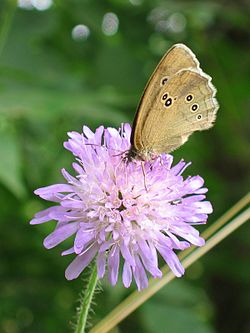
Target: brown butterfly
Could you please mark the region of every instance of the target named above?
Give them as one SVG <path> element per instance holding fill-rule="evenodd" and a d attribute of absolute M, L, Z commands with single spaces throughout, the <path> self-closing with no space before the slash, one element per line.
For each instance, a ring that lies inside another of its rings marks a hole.
<path fill-rule="evenodd" d="M 149 160 L 162 153 L 168 153 L 176 149 L 186 142 L 191 134 L 196 131 L 206 130 L 213 126 L 219 106 L 215 98 L 216 90 L 211 81 L 211 77 L 206 74 L 201 70 L 200 65 L 195 55 L 188 47 L 183 44 L 176 44 L 165 54 L 156 68 L 149 80 L 142 95 L 133 124 L 131 139 L 131 147 L 127 155 L 128 160 L 136 159 L 143 160 Z"/>

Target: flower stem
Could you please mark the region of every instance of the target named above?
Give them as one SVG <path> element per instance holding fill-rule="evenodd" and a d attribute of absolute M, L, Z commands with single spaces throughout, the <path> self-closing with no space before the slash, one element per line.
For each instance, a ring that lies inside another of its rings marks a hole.
<path fill-rule="evenodd" d="M 182 261 L 183 266 L 186 268 L 188 267 L 228 236 L 235 230 L 250 219 L 250 208 L 245 209 L 244 211 L 232 220 L 231 219 L 245 207 L 249 205 L 250 199 L 250 195 L 249 193 L 212 225 L 202 236 L 208 239 L 205 245 L 200 248 L 191 247 L 181 253 L 179 257 Z M 89 333 L 104 333 L 108 332 L 152 296 L 164 286 L 175 278 L 174 274 L 166 266 L 162 269 L 164 276 L 160 279 L 151 279 L 149 283 L 149 287 L 140 292 L 134 292 L 130 295 L 93 328 Z M 226 224 L 230 219 L 230 223 Z"/>
<path fill-rule="evenodd" d="M 95 264 L 92 269 L 91 275 L 90 275 L 89 279 L 88 284 L 84 292 L 84 295 L 81 301 L 80 307 L 79 307 L 77 315 L 78 316 L 77 321 L 76 330 L 75 328 L 75 333 L 84 333 L 89 311 L 98 280 L 97 272 L 97 268 L 96 264 Z"/>

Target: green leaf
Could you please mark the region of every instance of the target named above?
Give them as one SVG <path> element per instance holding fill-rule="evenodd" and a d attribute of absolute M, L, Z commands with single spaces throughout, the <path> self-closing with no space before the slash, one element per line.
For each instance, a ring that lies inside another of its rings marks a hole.
<path fill-rule="evenodd" d="M 171 287 L 162 289 L 151 301 L 144 304 L 143 306 L 144 318 L 143 320 L 148 332 L 153 333 L 155 332 L 160 333 L 171 332 L 180 333 L 184 332 L 201 333 L 210 333 L 214 332 L 209 323 L 209 321 L 211 314 L 211 307 L 204 293 L 200 288 L 194 287 L 183 281 L 178 280 L 172 283 Z"/>
<path fill-rule="evenodd" d="M 21 151 L 18 139 L 13 129 L 8 126 L 9 124 L 5 124 L 5 119 L 1 119 L 0 136 L 1 134 L 0 147 L 1 154 L 0 173 L 0 182 L 8 188 L 16 197 L 21 198 L 25 197 L 26 191 L 23 182 L 21 174 L 21 164 L 22 166 Z"/>

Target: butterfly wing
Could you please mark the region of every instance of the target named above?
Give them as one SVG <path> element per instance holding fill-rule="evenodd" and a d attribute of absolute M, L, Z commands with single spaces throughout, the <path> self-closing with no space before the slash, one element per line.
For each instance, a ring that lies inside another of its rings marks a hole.
<path fill-rule="evenodd" d="M 150 111 L 143 114 L 143 124 L 140 129 L 140 143 L 144 151 L 148 151 L 156 153 L 170 152 L 183 144 L 194 131 L 203 130 L 207 129 L 213 126 L 218 108 L 218 104 L 215 98 L 216 90 L 211 82 L 211 77 L 204 73 L 198 68 L 194 69 L 182 69 L 172 76 L 161 89 L 154 101 L 154 105 Z"/>
<path fill-rule="evenodd" d="M 131 140 L 132 149 L 136 152 L 150 152 L 157 153 L 170 152 L 183 144 L 194 131 L 208 129 L 213 125 L 218 108 L 218 104 L 215 98 L 216 90 L 211 82 L 211 78 L 200 69 L 199 63 L 192 51 L 183 44 L 175 44 L 164 56 L 156 68 L 147 84 L 143 95 L 139 104 L 138 109 L 133 125 Z"/>
<path fill-rule="evenodd" d="M 137 109 L 137 111 L 133 125 L 133 128 L 131 138 L 131 144 L 137 151 L 142 149 L 141 135 L 143 127 L 144 127 L 145 119 L 148 114 L 154 107 L 160 92 L 165 85 L 170 79 L 170 78 L 180 70 L 184 68 L 188 68 L 199 69 L 199 63 L 194 54 L 188 47 L 183 44 L 176 44 L 164 55 L 160 62 L 151 76 L 146 86 Z"/>

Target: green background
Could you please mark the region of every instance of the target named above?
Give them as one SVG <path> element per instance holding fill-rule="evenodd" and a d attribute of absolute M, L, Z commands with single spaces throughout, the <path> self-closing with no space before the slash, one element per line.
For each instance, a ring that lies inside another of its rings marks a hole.
<path fill-rule="evenodd" d="M 249 146 L 246 139 L 249 134 L 249 78 L 250 74 L 249 49 L 249 7 L 245 0 L 229 1 L 211 1 L 111 0 L 107 1 L 87 0 L 56 1 L 46 10 L 28 9 L 17 7 L 16 2 L 8 0 L 0 3 L 0 218 L 0 282 L 0 333 L 24 333 L 70 332 L 70 322 L 73 321 L 79 293 L 85 283 L 81 278 L 72 282 L 65 281 L 64 271 L 72 257 L 60 257 L 60 252 L 68 247 L 64 243 L 55 249 L 48 251 L 43 248 L 42 241 L 54 226 L 53 222 L 39 226 L 30 226 L 29 221 L 36 212 L 47 207 L 46 203 L 36 197 L 33 192 L 36 188 L 63 181 L 60 170 L 63 166 L 71 171 L 70 166 L 73 159 L 70 153 L 63 149 L 62 143 L 67 139 L 67 131 L 80 131 L 85 123 L 93 129 L 100 125 L 119 127 L 121 122 L 132 122 L 138 101 L 149 76 L 166 50 L 176 42 L 183 42 L 195 52 L 204 70 L 213 77 L 213 83 L 217 88 L 220 107 L 215 127 L 208 131 L 194 134 L 186 144 L 173 154 L 177 163 L 180 158 L 193 162 L 185 174 L 199 174 L 204 178 L 209 189 L 208 198 L 213 203 L 214 212 L 207 222 L 210 224 L 244 195 L 249 189 Z M 221 333 L 250 332 L 249 225 L 245 225 L 187 270 L 186 275 L 167 286 L 128 318 L 119 327 L 118 332 L 160 333 L 165 332 Z M 120 281 L 115 288 L 110 288 L 104 278 L 102 285 L 104 290 L 96 298 L 97 305 L 91 321 L 96 322 L 132 291 L 123 288 Z M 111 30 L 111 36 L 104 33 L 103 16 L 111 11 L 119 20 L 118 31 Z M 79 24 L 87 25 L 90 33 L 86 39 L 72 39 L 72 29 Z"/>

